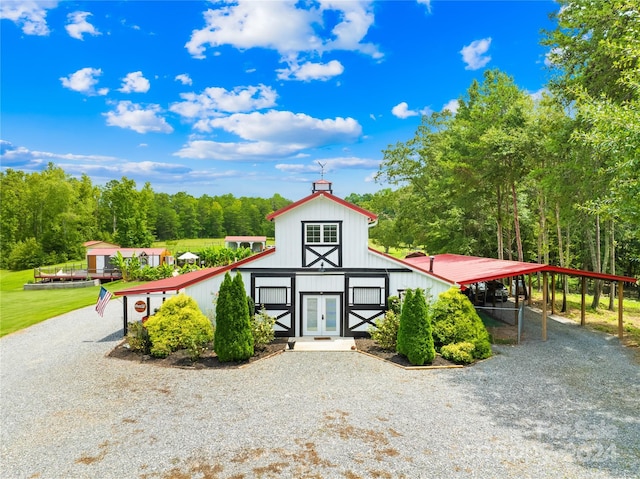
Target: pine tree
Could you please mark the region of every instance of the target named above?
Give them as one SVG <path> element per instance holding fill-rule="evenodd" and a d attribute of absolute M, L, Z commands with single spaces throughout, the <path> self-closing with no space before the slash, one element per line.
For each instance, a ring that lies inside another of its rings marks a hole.
<path fill-rule="evenodd" d="M 249 312 L 242 276 L 238 272 L 234 280 L 227 271 L 220 287 L 216 309 L 216 325 L 214 347 L 220 361 L 224 362 L 233 361 L 242 361 L 248 359 L 254 354 L 253 343 Z"/>
<path fill-rule="evenodd" d="M 434 344 L 432 335 L 431 320 L 423 290 L 418 288 L 415 291 L 407 290 L 402 309 L 398 333 L 397 346 L 397 352 L 402 355 L 406 356 L 411 364 L 418 365 L 431 364 L 435 356 Z"/>

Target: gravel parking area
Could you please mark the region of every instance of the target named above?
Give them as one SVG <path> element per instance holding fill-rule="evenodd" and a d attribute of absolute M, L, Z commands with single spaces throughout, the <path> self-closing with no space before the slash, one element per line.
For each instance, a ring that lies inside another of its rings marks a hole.
<path fill-rule="evenodd" d="M 286 352 L 241 369 L 193 370 L 163 368 L 105 357 L 121 340 L 121 303 L 112 300 L 103 319 L 89 307 L 53 319 L 0 339 L 0 478 L 138 478 L 142 479 L 197 478 L 419 478 L 423 477 L 498 478 L 640 478 L 640 367 L 616 339 L 575 326 L 549 322 L 547 343 L 539 340 L 539 320 L 533 312 L 527 313 L 523 345 L 495 347 L 496 356 L 466 369 L 408 371 L 356 352 Z"/>

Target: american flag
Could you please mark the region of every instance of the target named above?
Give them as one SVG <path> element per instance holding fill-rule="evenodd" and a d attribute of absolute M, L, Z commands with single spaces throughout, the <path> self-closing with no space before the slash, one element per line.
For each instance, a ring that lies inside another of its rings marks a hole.
<path fill-rule="evenodd" d="M 112 293 L 105 288 L 101 287 L 99 295 L 95 309 L 101 317 L 103 315 L 106 307 L 110 299 L 111 299 Z"/>

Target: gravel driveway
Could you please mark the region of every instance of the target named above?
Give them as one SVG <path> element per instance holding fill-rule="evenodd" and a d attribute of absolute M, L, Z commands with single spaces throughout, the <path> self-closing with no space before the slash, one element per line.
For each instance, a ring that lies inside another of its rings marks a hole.
<path fill-rule="evenodd" d="M 419 478 L 423 477 L 524 478 L 633 478 L 640 476 L 640 367 L 615 338 L 549 320 L 547 343 L 539 340 L 539 319 L 530 311 L 525 324 L 526 341 L 521 345 L 496 347 L 496 356 L 466 369 L 408 371 L 355 352 L 286 352 L 243 369 L 215 370 L 167 369 L 105 357 L 121 339 L 121 302 L 111 301 L 103 319 L 89 307 L 53 319 L 0 339 L 0 399 L 1 413 L 0 478 L 138 478 L 142 479 L 225 478 Z"/>

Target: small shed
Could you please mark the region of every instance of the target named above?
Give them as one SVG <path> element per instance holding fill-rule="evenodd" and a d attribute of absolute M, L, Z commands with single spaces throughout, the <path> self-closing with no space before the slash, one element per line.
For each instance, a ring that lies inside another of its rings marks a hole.
<path fill-rule="evenodd" d="M 253 252 L 260 252 L 266 249 L 266 236 L 225 236 L 225 246 L 230 249 L 234 250 L 243 247 L 247 247 Z"/>
<path fill-rule="evenodd" d="M 88 250 L 86 255 L 88 268 L 88 273 L 93 274 L 109 273 L 114 271 L 115 267 L 111 260 L 118 252 L 125 258 L 138 257 L 142 265 L 147 265 L 151 267 L 156 267 L 166 263 L 172 264 L 173 258 L 169 250 L 162 248 L 93 248 Z"/>

